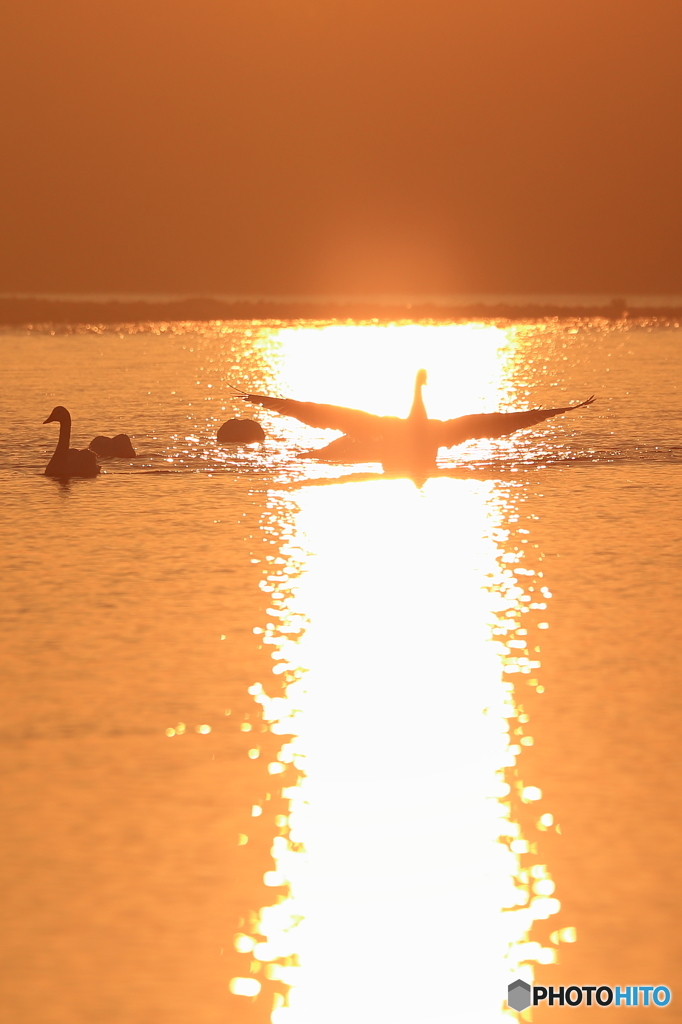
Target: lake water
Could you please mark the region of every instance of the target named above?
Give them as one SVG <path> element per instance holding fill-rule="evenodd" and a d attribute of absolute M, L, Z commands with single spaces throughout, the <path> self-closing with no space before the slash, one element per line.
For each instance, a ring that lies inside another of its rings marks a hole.
<path fill-rule="evenodd" d="M 628 1021 L 682 1021 L 681 673 L 682 329 L 643 323 L 570 321 L 536 324 L 423 324 L 223 323 L 4 332 L 2 346 L 2 707 L 2 892 L 0 1019 L 15 1024 L 499 1024 L 511 1020 L 551 1021 L 558 1007 L 515 1013 L 506 1008 L 507 983 L 518 977 L 543 985 L 667 985 L 675 991 L 670 1006 L 629 1009 Z M 229 386 L 406 415 L 418 368 L 430 373 L 424 398 L 431 416 L 576 403 L 596 393 L 596 404 L 504 439 L 443 451 L 440 471 L 420 488 L 408 480 L 383 477 L 379 466 L 329 466 L 295 457 L 335 436 L 242 404 Z M 56 440 L 56 425 L 42 423 L 57 403 L 70 408 L 76 448 L 98 434 L 130 433 L 139 458 L 103 461 L 99 478 L 62 483 L 42 475 Z M 217 446 L 216 426 L 232 415 L 257 417 L 267 432 L 264 445 Z M 575 1021 L 622 1012 L 581 1006 L 569 1014 Z"/>

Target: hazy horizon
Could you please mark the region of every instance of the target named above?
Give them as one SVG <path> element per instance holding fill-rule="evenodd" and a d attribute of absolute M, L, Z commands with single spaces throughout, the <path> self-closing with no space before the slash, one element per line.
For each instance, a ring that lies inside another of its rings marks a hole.
<path fill-rule="evenodd" d="M 493 305 L 499 304 L 528 305 L 540 304 L 573 306 L 592 305 L 606 305 L 615 301 L 622 301 L 632 308 L 639 306 L 682 306 L 682 293 L 630 294 L 612 292 L 574 294 L 558 293 L 498 293 L 486 292 L 462 294 L 260 294 L 228 294 L 193 291 L 159 293 L 129 292 L 52 293 L 46 292 L 0 293 L 0 299 L 17 299 L 74 302 L 147 302 L 151 303 L 172 302 L 195 299 L 203 299 L 234 303 L 242 302 L 265 303 L 283 302 L 320 304 L 327 303 L 345 304 L 371 302 L 381 305 L 402 304 L 431 304 L 451 306 L 483 303 Z"/>

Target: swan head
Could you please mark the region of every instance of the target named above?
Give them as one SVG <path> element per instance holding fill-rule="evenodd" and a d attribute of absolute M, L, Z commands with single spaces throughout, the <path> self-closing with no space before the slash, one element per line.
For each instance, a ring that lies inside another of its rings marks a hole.
<path fill-rule="evenodd" d="M 52 422 L 65 423 L 63 422 L 71 423 L 71 418 L 69 412 L 64 406 L 57 406 L 52 411 L 49 417 L 44 422 L 44 424 Z"/>
<path fill-rule="evenodd" d="M 424 369 L 419 369 L 416 376 L 416 387 L 420 387 L 427 384 L 427 371 Z"/>

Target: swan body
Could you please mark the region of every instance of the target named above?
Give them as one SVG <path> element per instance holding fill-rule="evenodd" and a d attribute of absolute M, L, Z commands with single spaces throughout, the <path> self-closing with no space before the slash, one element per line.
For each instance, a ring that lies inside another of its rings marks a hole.
<path fill-rule="evenodd" d="M 94 477 L 101 472 L 95 453 L 87 449 L 81 450 L 69 448 L 71 429 L 71 417 L 67 409 L 62 406 L 56 406 L 44 423 L 59 422 L 60 426 L 59 437 L 55 451 L 45 470 L 45 475 L 64 479 L 75 476 L 82 477 Z"/>
<path fill-rule="evenodd" d="M 105 436 L 99 435 L 90 442 L 89 449 L 93 452 L 102 457 L 135 458 L 136 454 L 129 436 L 126 434 L 119 434 L 112 438 Z"/>
<path fill-rule="evenodd" d="M 448 448 L 476 438 L 497 438 L 534 425 L 554 416 L 591 404 L 595 396 L 575 405 L 557 408 L 467 415 L 444 421 L 428 418 L 422 396 L 422 388 L 427 382 L 426 370 L 420 369 L 416 376 L 412 407 L 407 418 L 374 415 L 357 409 L 242 393 L 244 400 L 292 417 L 313 427 L 341 430 L 345 433 L 324 448 L 304 453 L 301 457 L 311 457 L 328 461 L 380 461 L 387 472 L 408 472 L 419 477 L 435 468 L 438 448 Z"/>
<path fill-rule="evenodd" d="M 223 423 L 217 432 L 217 441 L 220 443 L 235 443 L 246 444 L 262 441 L 266 438 L 263 429 L 259 423 L 250 419 L 243 419 L 232 418 Z"/>

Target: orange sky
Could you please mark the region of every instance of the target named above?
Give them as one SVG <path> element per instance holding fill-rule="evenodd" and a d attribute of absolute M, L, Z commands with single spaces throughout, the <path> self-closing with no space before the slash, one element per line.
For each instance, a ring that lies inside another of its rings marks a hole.
<path fill-rule="evenodd" d="M 64 0 L 20 0 L 3 16 L 0 101 L 4 140 L 0 169 L 0 292 L 184 291 L 252 294 L 538 292 L 681 293 L 682 2 L 674 0 Z"/>

